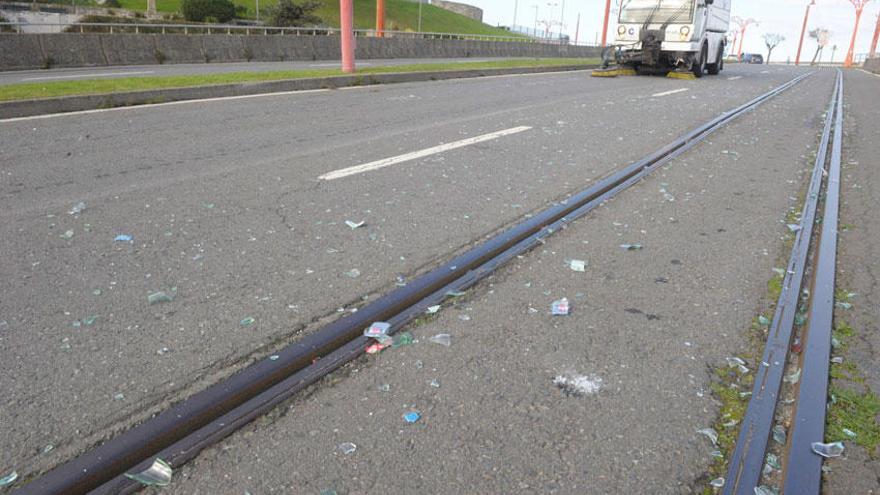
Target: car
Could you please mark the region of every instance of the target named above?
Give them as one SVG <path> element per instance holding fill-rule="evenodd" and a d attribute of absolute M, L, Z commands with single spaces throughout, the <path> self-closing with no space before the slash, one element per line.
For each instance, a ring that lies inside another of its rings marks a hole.
<path fill-rule="evenodd" d="M 741 58 L 742 63 L 755 64 L 763 64 L 763 55 L 759 54 L 744 53 Z"/>

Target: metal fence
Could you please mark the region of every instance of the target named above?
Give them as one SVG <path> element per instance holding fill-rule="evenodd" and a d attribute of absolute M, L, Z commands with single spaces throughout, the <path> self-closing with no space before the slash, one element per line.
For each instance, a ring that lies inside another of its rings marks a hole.
<path fill-rule="evenodd" d="M 338 36 L 340 32 L 339 28 L 319 27 L 276 27 L 247 25 L 156 23 L 110 23 L 72 22 L 46 23 L 2 22 L 0 26 L 0 32 L 10 30 L 17 33 L 25 33 L 28 27 L 53 27 L 63 32 L 86 33 L 186 34 L 184 35 L 201 34 L 324 36 Z M 560 39 L 544 39 L 513 35 L 498 35 L 450 33 L 399 31 L 384 30 L 381 36 L 392 38 L 444 40 L 467 40 L 551 44 L 560 44 Z M 354 30 L 356 37 L 377 37 L 376 30 Z M 580 42 L 580 46 L 591 46 Z"/>

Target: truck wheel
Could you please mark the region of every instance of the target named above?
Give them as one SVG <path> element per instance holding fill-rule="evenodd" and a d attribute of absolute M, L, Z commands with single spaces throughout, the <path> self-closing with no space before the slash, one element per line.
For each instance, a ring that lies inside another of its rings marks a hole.
<path fill-rule="evenodd" d="M 710 75 L 717 75 L 722 68 L 723 61 L 722 60 L 722 49 L 720 45 L 717 56 L 716 63 L 712 64 L 707 64 L 707 70 Z"/>
<path fill-rule="evenodd" d="M 695 77 L 700 78 L 706 72 L 707 64 L 707 49 L 705 45 L 704 45 L 700 53 L 698 62 L 693 64 L 692 71 Z"/>

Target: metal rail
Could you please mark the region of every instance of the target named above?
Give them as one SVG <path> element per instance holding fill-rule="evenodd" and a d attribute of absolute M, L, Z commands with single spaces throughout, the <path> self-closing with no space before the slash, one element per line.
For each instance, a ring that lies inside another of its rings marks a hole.
<path fill-rule="evenodd" d="M 263 359 L 70 461 L 55 468 L 16 491 L 18 495 L 41 494 L 126 493 L 137 488 L 133 481 L 123 477 L 124 472 L 145 468 L 158 456 L 176 468 L 195 456 L 202 449 L 218 441 L 307 386 L 364 352 L 367 339 L 362 336 L 362 330 L 374 321 L 387 321 L 392 324 L 390 332 L 395 332 L 412 319 L 424 313 L 424 309 L 443 300 L 449 290 L 461 290 L 470 287 L 507 261 L 539 244 L 544 239 L 697 144 L 717 129 L 796 84 L 811 74 L 807 72 L 693 129 L 657 151 L 503 232 L 373 302 L 357 312 L 335 321 L 283 349 L 270 358 Z"/>
<path fill-rule="evenodd" d="M 12 28 L 16 33 L 25 34 L 22 28 L 30 26 L 74 30 L 65 32 L 89 34 L 99 32 L 114 34 L 126 33 L 179 34 L 226 34 L 267 35 L 322 36 L 338 36 L 340 32 L 339 28 L 323 27 L 282 27 L 251 25 L 210 24 L 119 22 L 46 22 L 38 23 L 12 21 L 0 23 L 0 30 L 4 27 Z M 382 30 L 382 37 L 388 37 L 410 39 L 491 41 L 500 42 L 512 42 L 575 46 L 574 43 L 562 43 L 558 40 L 520 36 L 434 32 L 423 32 Z M 354 29 L 355 37 L 376 37 L 376 31 L 369 29 Z M 598 46 L 591 43 L 580 42 L 576 46 Z"/>
<path fill-rule="evenodd" d="M 842 76 L 838 69 L 838 77 L 825 118 L 822 134 L 801 218 L 800 228 L 797 232 L 773 319 L 769 328 L 767 342 L 755 376 L 754 387 L 729 466 L 723 493 L 727 495 L 753 495 L 760 481 L 767 448 L 789 351 L 797 307 L 807 263 L 828 153 L 828 147 L 835 110 L 840 108 L 842 92 Z M 819 310 L 818 306 L 812 306 L 809 322 L 810 328 L 818 328 L 819 322 L 814 320 L 812 310 Z M 788 461 L 788 473 L 799 472 L 799 467 Z M 821 424 L 824 425 L 824 404 L 825 392 L 821 392 L 822 414 Z M 832 263 L 831 286 L 831 296 L 833 299 L 833 267 Z M 806 383 L 801 382 L 801 394 L 806 393 Z M 839 158 L 839 139 L 835 139 L 835 144 Z M 827 360 L 826 356 L 825 375 L 827 381 Z M 798 495 L 808 492 L 791 491 Z M 827 345 L 831 345 L 829 332 Z M 830 226 L 823 224 L 823 231 Z M 836 228 L 836 219 L 832 228 Z M 830 331 L 830 315 L 828 325 Z"/>
<path fill-rule="evenodd" d="M 838 69 L 836 89 L 837 107 L 834 126 L 834 136 L 825 195 L 821 235 L 815 264 L 810 311 L 802 364 L 802 374 L 786 464 L 784 487 L 785 493 L 804 495 L 820 493 L 822 457 L 813 452 L 811 446 L 812 442 L 824 442 L 824 436 L 832 326 L 834 303 L 841 158 L 843 99 L 843 83 L 842 72 Z"/>

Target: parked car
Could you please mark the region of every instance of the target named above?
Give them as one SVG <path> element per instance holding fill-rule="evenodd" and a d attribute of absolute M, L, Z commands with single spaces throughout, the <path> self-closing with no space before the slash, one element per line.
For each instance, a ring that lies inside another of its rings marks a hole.
<path fill-rule="evenodd" d="M 742 63 L 755 64 L 763 64 L 763 56 L 760 54 L 743 53 L 742 58 Z"/>

